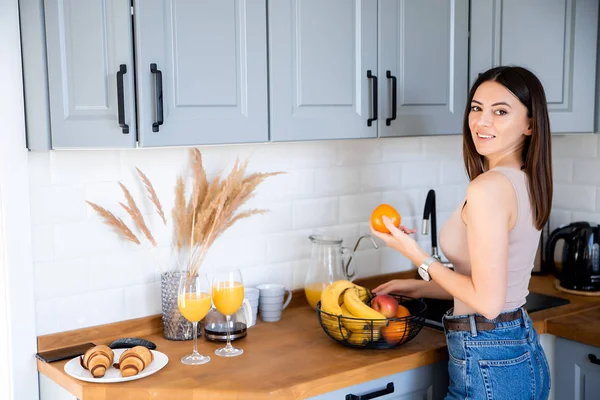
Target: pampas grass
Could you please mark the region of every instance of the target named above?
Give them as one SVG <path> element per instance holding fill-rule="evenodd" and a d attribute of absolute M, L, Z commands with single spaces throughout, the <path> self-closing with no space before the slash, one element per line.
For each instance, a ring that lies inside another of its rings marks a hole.
<path fill-rule="evenodd" d="M 189 189 L 190 195 L 186 197 L 186 184 L 183 176 L 178 176 L 175 185 L 175 200 L 171 215 L 173 222 L 173 237 L 171 246 L 178 252 L 186 252 L 190 255 L 183 265 L 178 264 L 177 268 L 186 270 L 191 275 L 197 275 L 208 250 L 223 233 L 237 222 L 258 214 L 264 214 L 268 210 L 256 209 L 241 210 L 254 195 L 257 187 L 269 177 L 284 173 L 282 172 L 256 173 L 246 174 L 248 160 L 241 162 L 237 159 L 229 174 L 222 179 L 220 174 L 208 182 L 201 155 L 199 149 L 193 148 L 190 152 L 192 183 Z M 135 226 L 154 248 L 157 244 L 132 195 L 125 185 L 119 182 L 127 203 L 119 203 L 131 217 Z M 125 239 L 137 244 L 141 244 L 138 238 L 122 220 L 101 206 L 88 201 L 90 205 L 115 232 Z M 135 168 L 146 190 L 148 196 L 163 224 L 168 225 L 160 200 L 150 180 L 140 169 Z"/>

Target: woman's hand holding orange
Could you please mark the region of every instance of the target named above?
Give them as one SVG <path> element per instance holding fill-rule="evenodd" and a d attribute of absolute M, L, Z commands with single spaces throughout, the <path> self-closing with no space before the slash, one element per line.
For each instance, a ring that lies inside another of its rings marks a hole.
<path fill-rule="evenodd" d="M 416 229 L 411 229 L 404 226 L 396 227 L 387 216 L 383 216 L 382 220 L 385 226 L 390 232 L 389 234 L 380 232 L 371 225 L 371 231 L 372 235 L 379 238 L 385 242 L 387 246 L 392 248 L 411 260 L 416 265 L 420 265 L 428 256 L 424 250 L 419 245 L 410 235 L 416 233 Z"/>

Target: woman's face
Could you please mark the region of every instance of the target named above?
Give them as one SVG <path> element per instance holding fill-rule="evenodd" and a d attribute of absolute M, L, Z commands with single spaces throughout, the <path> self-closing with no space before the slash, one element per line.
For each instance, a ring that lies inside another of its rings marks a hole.
<path fill-rule="evenodd" d="M 526 136 L 531 135 L 530 120 L 527 116 L 527 108 L 506 87 L 494 81 L 488 81 L 481 84 L 476 90 L 470 106 L 469 123 L 472 139 L 479 154 L 489 159 L 511 154 L 521 150 Z"/>

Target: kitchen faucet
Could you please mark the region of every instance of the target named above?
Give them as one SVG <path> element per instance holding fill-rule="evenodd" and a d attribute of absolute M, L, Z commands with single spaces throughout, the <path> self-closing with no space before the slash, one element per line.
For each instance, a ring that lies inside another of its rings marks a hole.
<path fill-rule="evenodd" d="M 424 235 L 428 234 L 429 223 L 429 219 L 431 219 L 431 255 L 441 262 L 445 266 L 450 269 L 454 269 L 453 264 L 447 261 L 442 261 L 438 253 L 437 240 L 437 230 L 436 209 L 436 205 L 435 192 L 433 189 L 428 192 L 425 203 L 423 219 L 422 224 L 422 234 Z"/>
<path fill-rule="evenodd" d="M 432 256 L 440 260 L 437 247 L 437 232 L 436 209 L 435 192 L 432 188 L 428 193 L 426 198 L 423 217 L 422 226 L 422 234 L 424 235 L 428 234 L 429 219 L 431 218 L 431 246 Z"/>

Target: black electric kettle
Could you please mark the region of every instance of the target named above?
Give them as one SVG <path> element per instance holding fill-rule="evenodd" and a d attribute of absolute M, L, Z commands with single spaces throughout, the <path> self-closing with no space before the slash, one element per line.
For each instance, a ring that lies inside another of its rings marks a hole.
<path fill-rule="evenodd" d="M 600 227 L 586 222 L 575 222 L 552 231 L 548 239 L 546 250 L 546 259 L 549 271 L 554 271 L 563 288 L 581 291 L 600 291 Z M 560 257 L 555 254 L 556 246 L 560 239 L 564 241 Z"/>

